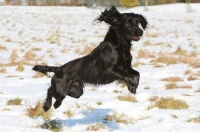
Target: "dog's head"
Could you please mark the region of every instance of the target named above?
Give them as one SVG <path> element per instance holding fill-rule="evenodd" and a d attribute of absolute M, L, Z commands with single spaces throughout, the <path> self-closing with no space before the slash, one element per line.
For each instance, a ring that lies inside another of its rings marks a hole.
<path fill-rule="evenodd" d="M 117 8 L 113 6 L 109 9 L 106 8 L 96 20 L 100 21 L 100 22 L 104 21 L 105 23 L 110 24 L 113 28 L 117 28 L 117 32 L 124 40 L 129 42 L 134 41 L 138 41 L 143 34 L 143 30 L 146 30 L 148 22 L 147 22 L 146 18 L 139 14 L 131 13 L 121 13 L 116 9 Z M 141 29 L 139 25 L 141 25 L 142 29 Z"/>

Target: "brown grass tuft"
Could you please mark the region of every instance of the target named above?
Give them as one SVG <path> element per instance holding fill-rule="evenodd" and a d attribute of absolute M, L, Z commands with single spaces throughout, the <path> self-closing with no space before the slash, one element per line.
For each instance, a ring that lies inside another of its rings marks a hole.
<path fill-rule="evenodd" d="M 94 123 L 96 124 L 89 125 L 86 129 L 86 131 L 97 131 L 101 129 L 105 129 L 107 127 L 101 123 Z"/>
<path fill-rule="evenodd" d="M 25 59 L 28 60 L 35 60 L 37 56 L 33 51 L 27 51 L 24 56 Z"/>
<path fill-rule="evenodd" d="M 124 96 L 121 95 L 117 96 L 118 100 L 123 101 L 125 101 L 135 103 L 137 102 L 136 98 L 130 94 L 126 94 L 128 95 L 122 95 Z"/>
<path fill-rule="evenodd" d="M 75 110 L 73 110 L 69 108 L 70 109 L 68 109 L 62 113 L 65 115 L 69 118 L 73 117 L 75 112 Z"/>
<path fill-rule="evenodd" d="M 177 49 L 177 50 L 172 53 L 172 54 L 177 55 L 181 55 L 182 56 L 187 54 L 187 53 L 184 49 L 183 51 L 179 45 Z"/>
<path fill-rule="evenodd" d="M 5 104 L 8 105 L 21 105 L 22 99 L 22 98 L 17 97 L 15 98 L 10 100 Z"/>
<path fill-rule="evenodd" d="M 153 96 L 149 98 L 150 103 L 151 102 L 156 102 L 154 101 L 158 100 L 158 96 Z"/>
<path fill-rule="evenodd" d="M 10 58 L 9 56 L 10 60 L 14 61 L 15 60 L 19 57 L 17 53 L 17 50 L 13 50 L 11 55 Z"/>
<path fill-rule="evenodd" d="M 0 50 L 7 50 L 7 47 L 5 46 L 1 46 L 0 44 Z"/>
<path fill-rule="evenodd" d="M 193 73 L 192 72 L 192 71 L 188 69 L 188 71 L 187 69 L 184 73 L 185 75 Z"/>
<path fill-rule="evenodd" d="M 187 80 L 190 81 L 197 80 L 197 78 L 191 75 L 190 75 Z"/>
<path fill-rule="evenodd" d="M 43 49 L 36 47 L 34 47 L 30 50 L 35 51 L 41 51 Z"/>
<path fill-rule="evenodd" d="M 159 36 L 159 34 L 157 33 L 149 33 L 151 32 L 144 34 L 148 37 L 152 37 L 155 38 Z"/>
<path fill-rule="evenodd" d="M 188 119 L 187 123 L 188 122 L 200 123 L 200 116 L 198 117 Z"/>
<path fill-rule="evenodd" d="M 26 111 L 27 109 L 27 114 L 26 112 L 27 116 L 28 116 L 32 118 L 38 117 L 39 116 L 43 116 L 45 120 L 46 119 L 50 119 L 52 111 L 51 109 L 46 112 L 43 110 L 43 104 L 39 101 L 37 102 L 35 107 L 27 107 Z"/>
<path fill-rule="evenodd" d="M 177 64 L 178 63 L 178 59 L 174 57 L 170 56 L 169 56 L 164 55 L 160 56 L 156 59 L 155 59 L 150 62 L 160 63 L 169 64 L 167 65 L 172 64 Z"/>
<path fill-rule="evenodd" d="M 186 102 L 178 99 L 174 99 L 173 97 L 167 97 L 165 99 L 164 97 L 160 98 L 157 102 L 156 100 L 155 107 L 158 107 L 160 109 L 187 109 L 189 106 Z"/>
<path fill-rule="evenodd" d="M 16 71 L 23 72 L 24 71 L 24 67 L 23 67 L 22 63 L 19 63 L 16 69 Z"/>
<path fill-rule="evenodd" d="M 7 73 L 6 68 L 1 68 L 0 73 L 6 73 L 6 71 Z"/>
<path fill-rule="evenodd" d="M 155 58 L 155 56 L 153 54 L 146 50 L 140 50 L 139 49 L 137 58 Z"/>
<path fill-rule="evenodd" d="M 151 45 L 151 44 L 150 40 L 146 40 L 143 44 L 145 45 L 143 46 L 147 46 Z"/>
<path fill-rule="evenodd" d="M 166 84 L 166 89 L 176 89 L 177 87 L 178 86 L 174 83 L 168 83 L 170 84 Z"/>
<path fill-rule="evenodd" d="M 179 77 L 169 77 L 167 78 L 161 79 L 161 81 L 174 82 L 182 81 L 184 80 Z"/>
<path fill-rule="evenodd" d="M 182 88 L 189 89 L 193 87 L 190 85 L 181 85 L 176 87 Z"/>
<path fill-rule="evenodd" d="M 194 91 L 196 92 L 200 92 L 200 88 L 196 90 Z"/>
<path fill-rule="evenodd" d="M 120 114 L 116 112 L 117 113 L 115 113 L 112 115 L 108 115 L 103 119 L 106 121 L 110 121 L 114 120 L 118 123 L 128 124 L 132 124 L 133 122 L 133 118 L 129 117 L 129 116 L 124 114 Z"/>

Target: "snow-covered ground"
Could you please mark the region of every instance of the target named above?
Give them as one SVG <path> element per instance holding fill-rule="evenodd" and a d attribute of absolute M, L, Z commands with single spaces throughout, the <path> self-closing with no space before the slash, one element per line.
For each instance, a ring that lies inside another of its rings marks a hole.
<path fill-rule="evenodd" d="M 136 95 L 130 95 L 138 101 L 136 102 L 120 101 L 118 96 L 128 96 L 129 91 L 120 84 L 115 82 L 111 84 L 102 86 L 86 86 L 83 95 L 78 100 L 67 96 L 61 106 L 57 109 L 52 108 L 52 115 L 50 120 L 56 119 L 62 126 L 62 131 L 79 132 L 94 130 L 102 131 L 127 132 L 200 132 L 200 124 L 190 120 L 194 118 L 200 118 L 200 18 L 200 4 L 191 4 L 189 9 L 185 4 L 168 4 L 170 5 L 152 6 L 145 10 L 143 6 L 129 9 L 120 9 L 121 12 L 132 12 L 140 14 L 146 17 L 149 23 L 149 27 L 139 42 L 132 42 L 133 68 L 139 71 L 141 75 L 140 83 Z M 102 41 L 109 26 L 104 23 L 97 23 L 93 22 L 103 8 L 94 9 L 70 7 L 0 7 L 0 108 L 0 132 L 38 132 L 49 131 L 38 126 L 46 122 L 42 117 L 30 118 L 27 114 L 27 108 L 34 107 L 38 100 L 43 101 L 46 97 L 46 93 L 49 86 L 51 78 L 44 76 L 45 77 L 33 78 L 37 73 L 31 70 L 34 65 L 39 64 L 55 65 L 59 66 L 71 60 L 87 54 Z M 156 107 L 149 108 L 158 101 L 162 97 L 172 97 L 186 102 L 190 106 L 186 109 L 173 110 L 171 109 L 160 109 Z M 118 119 L 107 120 L 108 115 L 116 115 L 126 119 L 127 124 L 116 120 Z M 17 97 L 22 99 L 21 105 L 7 105 L 8 101 Z M 71 118 L 63 113 L 68 110 L 72 110 L 73 115 Z M 24 68 L 23 72 L 16 70 L 20 63 Z M 176 88 L 172 89 L 167 88 L 168 84 L 176 84 Z M 91 126 L 96 126 L 96 129 Z M 178 78 L 179 80 L 173 79 Z"/>

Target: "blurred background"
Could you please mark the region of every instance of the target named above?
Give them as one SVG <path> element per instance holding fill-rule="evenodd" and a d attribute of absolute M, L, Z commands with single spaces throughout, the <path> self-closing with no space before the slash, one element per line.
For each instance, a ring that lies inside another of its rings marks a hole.
<path fill-rule="evenodd" d="M 7 6 L 11 5 L 20 6 L 82 6 L 93 7 L 106 6 L 110 6 L 114 5 L 118 7 L 129 7 L 149 5 L 169 4 L 172 3 L 200 3 L 200 0 L 0 0 L 0 5 Z"/>

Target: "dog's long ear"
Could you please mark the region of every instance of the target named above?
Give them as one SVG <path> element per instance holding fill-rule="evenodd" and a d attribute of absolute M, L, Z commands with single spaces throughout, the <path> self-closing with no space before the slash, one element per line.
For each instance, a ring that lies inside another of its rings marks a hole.
<path fill-rule="evenodd" d="M 147 29 L 147 23 L 148 25 L 147 19 L 143 16 L 139 14 L 136 14 L 136 17 L 137 15 L 139 22 L 140 20 L 141 25 L 144 30 Z"/>
<path fill-rule="evenodd" d="M 96 19 L 94 20 L 97 21 L 101 22 L 104 21 L 106 23 L 111 25 L 112 26 L 117 26 L 119 24 L 121 17 L 121 13 L 119 13 L 119 11 L 115 8 L 117 7 L 113 6 L 109 9 L 107 8 L 102 12 L 101 12 L 100 16 Z"/>
<path fill-rule="evenodd" d="M 139 22 L 140 22 L 143 29 L 146 30 L 147 28 L 148 23 L 146 18 L 140 14 L 130 13 L 122 13 L 129 16 L 130 16 L 134 18 L 138 18 Z"/>

